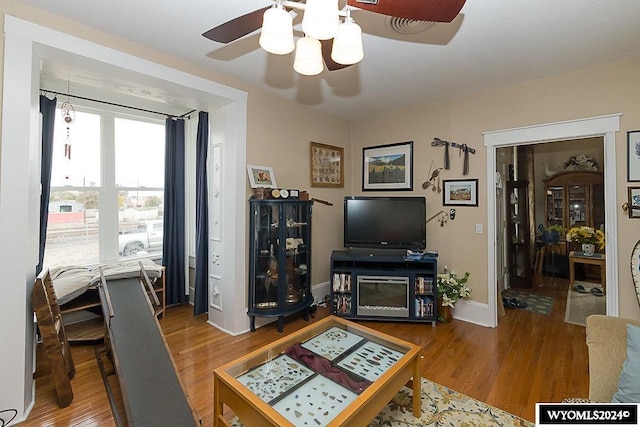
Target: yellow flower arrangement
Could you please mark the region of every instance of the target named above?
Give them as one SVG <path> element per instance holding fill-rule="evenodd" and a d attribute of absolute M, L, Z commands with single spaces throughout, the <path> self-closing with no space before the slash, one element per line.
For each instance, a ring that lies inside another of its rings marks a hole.
<path fill-rule="evenodd" d="M 572 228 L 567 232 L 566 236 L 566 240 L 569 242 L 584 244 L 595 244 L 599 250 L 603 249 L 605 246 L 605 234 L 600 230 L 595 230 L 594 228 L 586 226 L 581 226 Z"/>

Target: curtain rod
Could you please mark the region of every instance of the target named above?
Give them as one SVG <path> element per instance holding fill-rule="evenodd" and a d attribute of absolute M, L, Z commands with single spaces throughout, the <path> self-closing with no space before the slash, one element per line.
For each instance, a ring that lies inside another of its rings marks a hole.
<path fill-rule="evenodd" d="M 190 114 L 196 111 L 196 109 L 193 109 L 179 116 L 172 114 L 165 113 L 131 106 L 96 99 L 65 93 L 44 89 L 40 89 L 41 92 L 54 94 L 55 95 L 66 96 L 70 98 L 74 98 L 84 100 L 105 104 L 113 106 L 125 108 L 150 113 L 167 116 L 173 118 L 185 118 Z"/>

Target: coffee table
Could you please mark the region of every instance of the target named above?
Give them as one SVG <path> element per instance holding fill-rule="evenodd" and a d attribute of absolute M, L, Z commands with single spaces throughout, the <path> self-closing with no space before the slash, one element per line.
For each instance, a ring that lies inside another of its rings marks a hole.
<path fill-rule="evenodd" d="M 364 426 L 378 414 L 406 383 L 412 382 L 414 416 L 421 417 L 420 346 L 407 342 L 336 316 L 330 316 L 214 370 L 214 426 L 229 425 L 223 414 L 225 405 L 248 427 L 255 426 Z M 327 365 L 333 373 L 326 374 Z"/>

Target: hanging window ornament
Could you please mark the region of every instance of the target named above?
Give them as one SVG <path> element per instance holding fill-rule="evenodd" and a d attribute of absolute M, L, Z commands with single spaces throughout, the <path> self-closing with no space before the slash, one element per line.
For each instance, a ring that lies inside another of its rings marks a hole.
<path fill-rule="evenodd" d="M 67 101 L 62 104 L 61 108 L 61 112 L 64 123 L 65 121 L 66 131 L 64 149 L 64 154 L 66 159 L 71 160 L 71 125 L 75 119 L 75 110 L 71 103 Z"/>

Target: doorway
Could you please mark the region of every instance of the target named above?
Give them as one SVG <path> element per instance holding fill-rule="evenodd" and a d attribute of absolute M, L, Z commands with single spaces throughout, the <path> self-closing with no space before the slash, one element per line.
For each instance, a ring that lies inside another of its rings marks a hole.
<path fill-rule="evenodd" d="M 497 230 L 497 241 L 504 244 L 506 258 L 503 266 L 508 286 L 529 289 L 542 285 L 540 275 L 569 278 L 569 252 L 582 250 L 576 245 L 565 241 L 565 235 L 571 228 L 585 226 L 604 231 L 604 197 L 603 186 L 604 142 L 602 137 L 585 138 L 524 145 L 513 147 L 498 147 L 497 152 L 497 172 L 507 169 L 507 173 L 501 173 L 505 182 L 503 192 L 495 191 L 499 206 L 503 206 L 506 213 L 504 220 L 496 222 L 504 227 L 504 231 Z M 559 243 L 546 242 L 542 235 L 547 226 L 558 231 Z M 578 272 L 582 273 L 583 268 L 578 268 Z"/>
<path fill-rule="evenodd" d="M 497 179 L 493 171 L 497 171 L 497 149 L 501 147 L 517 146 L 564 140 L 601 136 L 604 141 L 604 163 L 603 168 L 605 172 L 604 185 L 605 200 L 615 200 L 616 170 L 615 134 L 619 129 L 620 114 L 560 122 L 536 125 L 527 127 L 488 132 L 484 133 L 484 141 L 487 148 L 487 169 L 492 172 L 487 174 L 487 194 L 495 194 Z M 617 256 L 617 220 L 615 203 L 605 203 L 606 222 L 604 231 L 608 238 L 607 246 L 608 256 L 606 260 L 607 282 L 612 285 L 606 290 L 607 314 L 618 316 L 618 294 L 617 281 L 618 277 Z M 488 317 L 489 326 L 496 327 L 498 315 L 497 306 L 497 281 L 499 268 L 497 264 L 499 248 L 497 242 L 496 232 L 499 227 L 495 219 L 500 208 L 495 199 L 487 207 L 488 218 L 495 218 L 487 223 L 488 233 Z"/>

